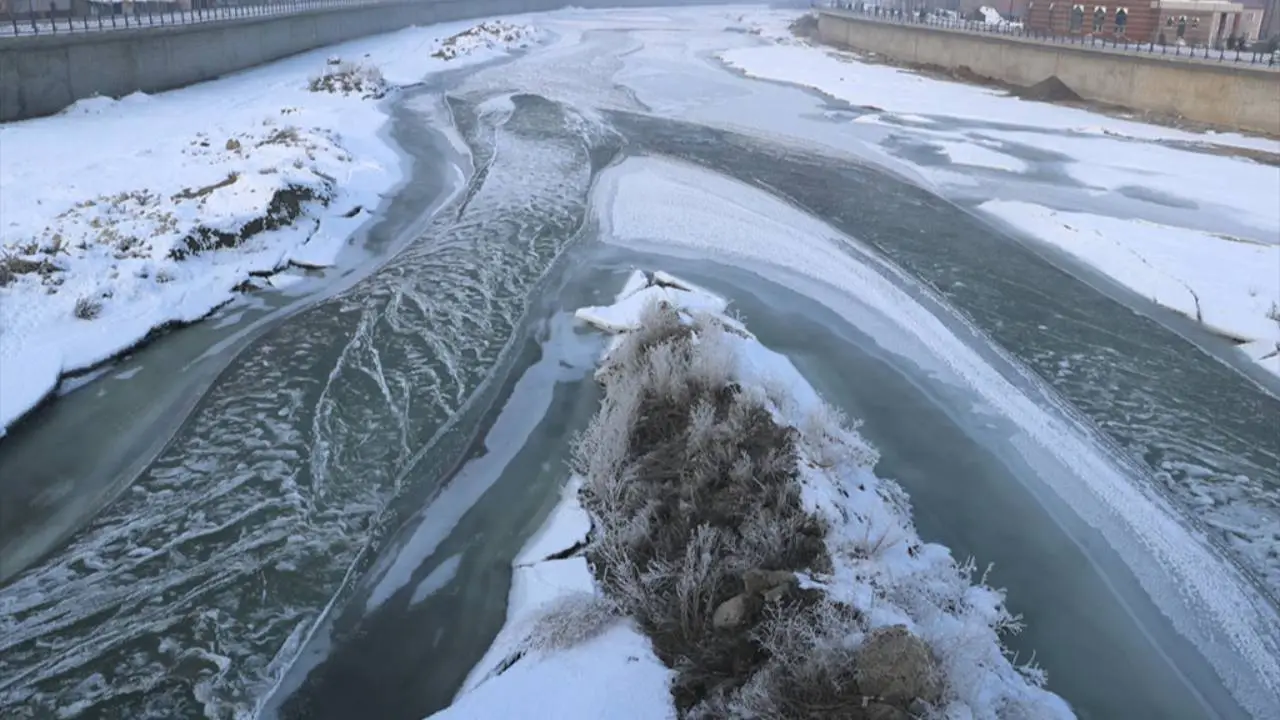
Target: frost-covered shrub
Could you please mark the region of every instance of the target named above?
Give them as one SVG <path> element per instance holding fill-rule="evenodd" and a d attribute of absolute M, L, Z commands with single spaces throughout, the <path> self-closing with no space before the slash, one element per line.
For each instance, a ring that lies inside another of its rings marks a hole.
<path fill-rule="evenodd" d="M 551 651 L 572 648 L 600 635 L 619 620 L 616 604 L 607 598 L 594 593 L 576 592 L 559 597 L 534 617 L 530 624 L 530 628 L 520 648 L 525 651 Z"/>
<path fill-rule="evenodd" d="M 348 62 L 334 62 L 335 58 L 330 58 L 323 73 L 311 78 L 309 88 L 312 92 L 326 92 L 345 95 L 357 94 L 364 98 L 375 99 L 385 96 L 389 87 L 378 67 Z"/>
<path fill-rule="evenodd" d="M 76 300 L 73 313 L 75 317 L 82 320 L 92 320 L 97 318 L 100 314 L 102 310 L 102 302 L 94 297 L 82 296 Z"/>
<path fill-rule="evenodd" d="M 585 478 L 581 496 L 595 526 L 588 555 L 607 594 L 650 635 L 660 656 L 679 671 L 673 690 L 679 709 L 686 711 L 713 693 L 723 693 L 747 680 L 767 656 L 751 633 L 751 624 L 726 634 L 713 626 L 716 607 L 743 591 L 743 574 L 752 569 L 828 571 L 822 524 L 801 507 L 793 432 L 777 424 L 759 400 L 730 381 L 734 354 L 716 325 L 700 325 L 697 334 L 670 308 L 655 306 L 648 309 L 640 330 L 624 338 L 601 373 L 606 389 L 603 406 L 575 448 L 575 470 Z"/>
<path fill-rule="evenodd" d="M 587 556 L 604 594 L 648 635 L 659 658 L 676 671 L 670 690 L 682 718 L 905 720 L 912 717 L 1071 718 L 1070 708 L 1042 688 L 1044 674 L 1031 666 L 1018 667 L 1005 656 L 1001 637 L 1020 629 L 1000 593 L 973 576 L 973 563 L 957 564 L 945 548 L 920 541 L 912 522 L 909 498 L 896 483 L 871 474 L 879 456 L 840 412 L 795 389 L 793 375 L 738 377 L 738 354 L 749 336 L 712 317 L 693 315 L 657 303 L 647 309 L 636 331 L 619 337 L 597 374 L 605 389 L 602 406 L 574 448 L 574 471 L 584 479 L 579 496 L 593 523 Z M 790 577 L 762 592 L 749 578 Z"/>

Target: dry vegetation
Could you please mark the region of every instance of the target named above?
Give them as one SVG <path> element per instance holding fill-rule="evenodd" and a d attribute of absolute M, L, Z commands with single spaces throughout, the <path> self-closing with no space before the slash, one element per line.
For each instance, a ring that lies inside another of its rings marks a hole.
<path fill-rule="evenodd" d="M 606 390 L 602 408 L 575 448 L 575 471 L 585 479 L 580 496 L 594 526 L 586 554 L 601 588 L 616 611 L 634 619 L 651 640 L 659 658 L 677 672 L 671 689 L 678 712 L 684 718 L 906 718 L 940 700 L 941 685 L 928 647 L 901 627 L 870 631 L 856 608 L 828 599 L 821 590 L 801 588 L 801 576 L 830 572 L 824 522 L 803 507 L 798 479 L 797 430 L 776 423 L 761 392 L 746 390 L 730 380 L 734 356 L 714 318 L 701 317 L 697 338 L 672 309 L 652 307 L 639 330 L 624 337 L 599 374 Z"/>
<path fill-rule="evenodd" d="M 432 53 L 432 57 L 445 60 L 449 60 L 471 53 L 477 48 L 498 46 L 511 47 L 521 46 L 529 41 L 533 32 L 530 27 L 514 25 L 500 21 L 487 21 L 444 39 L 436 51 Z"/>
<path fill-rule="evenodd" d="M 163 285 L 176 277 L 164 264 L 202 253 L 239 247 L 262 233 L 289 226 L 303 216 L 309 203 L 328 204 L 336 189 L 336 179 L 321 170 L 325 161 L 350 162 L 351 158 L 341 147 L 337 135 L 321 128 L 304 129 L 291 125 L 279 125 L 269 116 L 258 129 L 215 140 L 201 131 L 182 150 L 185 163 L 225 167 L 225 175 L 204 186 L 180 187 L 176 192 L 145 188 L 100 195 L 73 203 L 28 238 L 10 238 L 0 250 L 0 288 L 40 287 L 46 294 L 71 293 L 79 300 L 70 311 L 77 319 L 88 320 L 101 316 L 110 297 L 93 289 L 129 276 Z M 253 181 L 263 176 L 277 176 L 275 181 Z"/>
<path fill-rule="evenodd" d="M 378 67 L 343 61 L 336 57 L 329 57 L 324 73 L 310 78 L 309 89 L 313 92 L 325 92 L 344 95 L 354 94 L 366 99 L 376 99 L 384 97 L 390 89 Z"/>

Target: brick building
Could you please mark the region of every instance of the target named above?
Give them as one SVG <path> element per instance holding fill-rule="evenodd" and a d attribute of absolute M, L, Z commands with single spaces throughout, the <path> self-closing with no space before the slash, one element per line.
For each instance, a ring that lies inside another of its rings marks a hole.
<path fill-rule="evenodd" d="M 1240 0 L 1243 10 L 1235 29 L 1237 34 L 1242 35 L 1247 41 L 1252 42 L 1256 41 L 1263 37 L 1262 30 L 1266 10 L 1267 0 Z"/>
<path fill-rule="evenodd" d="M 1031 0 L 1027 13 L 1026 26 L 1031 30 L 1057 35 L 1095 36 L 1108 39 L 1126 39 L 1133 42 L 1164 42 L 1168 44 L 1206 45 L 1217 46 L 1242 31 L 1244 5 L 1226 0 L 1108 0 L 1085 2 L 1078 0 Z"/>

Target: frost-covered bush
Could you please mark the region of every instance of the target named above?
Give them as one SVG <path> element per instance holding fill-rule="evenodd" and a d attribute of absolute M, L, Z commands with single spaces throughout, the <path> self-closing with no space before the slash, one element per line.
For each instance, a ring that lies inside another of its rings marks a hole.
<path fill-rule="evenodd" d="M 520 646 L 522 651 L 549 651 L 569 649 L 600 635 L 619 620 L 617 606 L 610 599 L 594 593 L 576 592 L 558 597 L 532 619 L 528 632 Z"/>
<path fill-rule="evenodd" d="M 594 526 L 586 553 L 600 587 L 619 612 L 634 619 L 651 640 L 658 657 L 676 671 L 671 690 L 679 714 L 685 718 L 839 718 L 885 720 L 932 716 L 996 718 L 1070 718 L 1072 714 L 1063 701 L 1040 689 L 1045 677 L 1036 668 L 1015 666 L 1004 653 L 1002 635 L 1019 630 L 1018 622 L 1004 607 L 1002 594 L 973 578 L 973 564 L 957 564 L 944 547 L 921 542 L 912 523 L 909 499 L 897 484 L 870 473 L 879 457 L 846 417 L 809 395 L 795 393 L 796 375 L 739 377 L 739 354 L 750 339 L 713 317 L 692 315 L 663 303 L 647 308 L 636 331 L 619 336 L 597 375 L 605 389 L 601 408 L 575 446 L 574 471 L 584 479 L 579 496 Z M 750 578 L 774 577 L 766 593 Z"/>
<path fill-rule="evenodd" d="M 651 636 L 659 656 L 679 671 L 673 692 L 679 709 L 688 711 L 705 698 L 741 685 L 767 657 L 747 626 L 728 633 L 717 630 L 712 618 L 719 606 L 743 591 L 743 574 L 753 569 L 829 571 L 821 522 L 803 509 L 795 477 L 796 461 L 793 432 L 777 424 L 757 398 L 730 381 L 734 355 L 718 326 L 702 324 L 697 335 L 671 308 L 654 306 L 647 312 L 639 331 L 626 336 L 611 355 L 601 376 L 606 387 L 604 405 L 580 441 L 575 452 L 576 469 L 585 479 L 581 496 L 595 526 L 588 555 L 607 594 Z"/>
<path fill-rule="evenodd" d="M 312 92 L 326 92 L 345 95 L 356 94 L 368 99 L 376 99 L 385 96 L 390 89 L 381 72 L 377 67 L 342 61 L 335 62 L 336 58 L 330 58 L 323 73 L 311 78 L 309 88 Z"/>

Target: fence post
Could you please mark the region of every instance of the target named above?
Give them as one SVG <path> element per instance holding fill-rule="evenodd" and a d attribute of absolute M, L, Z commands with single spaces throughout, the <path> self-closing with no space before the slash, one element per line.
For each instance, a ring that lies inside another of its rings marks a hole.
<path fill-rule="evenodd" d="M 53 2 L 50 2 L 49 7 L 49 11 L 50 27 L 53 34 L 56 34 L 57 30 L 56 16 L 54 14 L 55 7 Z"/>

